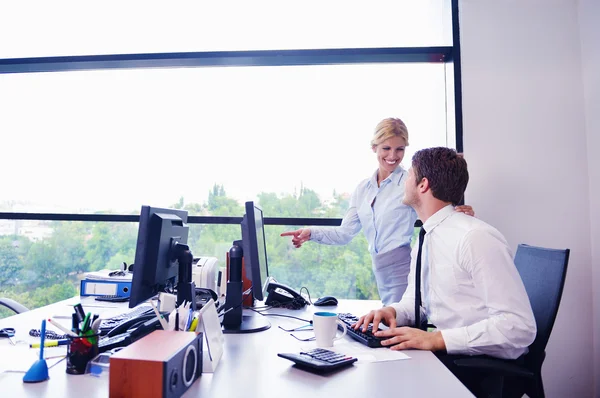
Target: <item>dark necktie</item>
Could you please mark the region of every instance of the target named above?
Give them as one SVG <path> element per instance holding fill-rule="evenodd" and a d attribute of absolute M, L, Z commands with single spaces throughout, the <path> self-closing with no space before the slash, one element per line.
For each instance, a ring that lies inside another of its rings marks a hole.
<path fill-rule="evenodd" d="M 425 330 L 421 324 L 421 310 L 420 312 L 421 304 L 421 268 L 422 250 L 424 239 L 426 232 L 422 226 L 419 235 L 419 242 L 417 258 L 416 262 L 415 279 L 415 327 L 420 329 Z"/>

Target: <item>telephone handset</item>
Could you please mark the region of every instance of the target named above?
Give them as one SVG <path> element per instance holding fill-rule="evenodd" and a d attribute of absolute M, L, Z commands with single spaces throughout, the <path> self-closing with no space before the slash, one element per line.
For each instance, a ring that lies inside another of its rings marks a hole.
<path fill-rule="evenodd" d="M 299 309 L 308 304 L 308 303 L 295 289 L 283 284 L 271 281 L 267 287 L 267 298 L 265 302 L 266 306 L 283 307 L 293 309 Z"/>
<path fill-rule="evenodd" d="M 105 336 L 112 337 L 121 334 L 128 331 L 130 329 L 136 328 L 140 328 L 140 332 L 143 328 L 149 329 L 151 324 L 154 326 L 154 322 L 151 322 L 147 325 L 145 325 L 146 322 L 152 320 L 159 324 L 158 319 L 154 313 L 143 315 L 133 318 L 121 323 L 109 331 Z"/>

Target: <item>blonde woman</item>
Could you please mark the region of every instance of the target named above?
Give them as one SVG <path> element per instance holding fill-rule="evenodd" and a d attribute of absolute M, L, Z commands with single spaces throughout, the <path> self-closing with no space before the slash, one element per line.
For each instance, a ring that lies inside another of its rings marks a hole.
<path fill-rule="evenodd" d="M 411 240 L 417 215 L 412 208 L 402 203 L 405 194 L 404 183 L 409 173 L 400 165 L 405 155 L 405 148 L 409 144 L 407 127 L 402 120 L 395 118 L 386 118 L 377 125 L 370 144 L 378 162 L 378 168 L 370 178 L 364 180 L 357 186 L 350 199 L 349 207 L 339 227 L 310 227 L 282 233 L 281 236 L 292 236 L 292 242 L 296 248 L 300 248 L 307 241 L 331 245 L 344 245 L 350 242 L 362 229 L 367 239 L 372 260 L 372 268 L 375 276 L 380 298 L 384 305 L 399 302 L 406 289 L 410 264 Z M 471 206 L 456 206 L 454 210 L 471 215 L 475 215 Z"/>

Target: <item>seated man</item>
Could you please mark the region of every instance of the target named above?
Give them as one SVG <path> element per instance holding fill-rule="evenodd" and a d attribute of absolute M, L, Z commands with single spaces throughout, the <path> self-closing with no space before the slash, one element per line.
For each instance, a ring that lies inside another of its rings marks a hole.
<path fill-rule="evenodd" d="M 365 330 L 371 321 L 376 336 L 389 338 L 381 343 L 395 350 L 415 349 L 432 350 L 473 393 L 479 380 L 473 380 L 473 374 L 461 374 L 460 370 L 453 367 L 457 355 L 486 355 L 499 358 L 515 359 L 526 353 L 536 334 L 536 325 L 528 297 L 505 238 L 499 231 L 479 219 L 454 211 L 453 206 L 461 200 L 469 179 L 466 161 L 450 148 L 431 148 L 415 152 L 405 185 L 404 203 L 415 209 L 424 229 L 413 249 L 408 286 L 400 302 L 371 312 L 361 318 L 353 328 Z M 438 328 L 432 332 L 426 332 L 419 319 L 427 320 Z M 389 326 L 388 330 L 377 330 L 381 322 Z"/>

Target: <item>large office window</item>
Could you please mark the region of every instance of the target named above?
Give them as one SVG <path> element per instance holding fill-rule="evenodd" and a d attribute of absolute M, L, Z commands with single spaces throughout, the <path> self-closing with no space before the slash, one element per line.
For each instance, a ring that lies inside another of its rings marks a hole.
<path fill-rule="evenodd" d="M 378 164 L 369 144 L 375 125 L 385 117 L 400 117 L 409 127 L 410 143 L 403 164 L 407 167 L 415 150 L 436 145 L 454 147 L 460 142 L 453 62 L 459 54 L 453 40 L 451 1 L 377 1 L 367 6 L 342 2 L 301 2 L 295 6 L 266 0 L 252 7 L 235 1 L 235 13 L 223 5 L 199 5 L 186 9 L 159 9 L 140 3 L 133 6 L 121 4 L 119 14 L 106 9 L 88 10 L 63 3 L 39 11 L 56 18 L 37 18 L 19 4 L 0 6 L 0 10 L 15 16 L 0 26 L 0 33 L 14 38 L 0 48 L 0 99 L 3 152 L 0 161 L 3 187 L 0 197 L 0 296 L 14 297 L 33 307 L 75 294 L 83 272 L 134 262 L 136 222 L 101 222 L 94 214 L 115 215 L 113 221 L 139 212 L 141 204 L 188 209 L 190 215 L 223 218 L 192 225 L 190 240 L 195 256 L 216 256 L 224 267 L 225 255 L 233 239 L 240 239 L 240 226 L 231 220 L 243 216 L 243 203 L 251 199 L 262 206 L 266 216 L 298 221 L 266 226 L 269 263 L 272 276 L 294 287 L 307 287 L 313 296 L 332 294 L 342 298 L 378 298 L 366 242 L 362 233 L 345 247 L 327 247 L 309 243 L 297 251 L 280 233 L 325 217 L 332 224 L 339 223 L 355 185 L 373 174 Z M 28 15 L 27 22 L 18 24 L 19 16 Z M 85 221 L 69 221 L 82 214 Z"/>
<path fill-rule="evenodd" d="M 215 184 L 223 187 L 226 194 L 239 201 L 254 200 L 262 193 L 272 193 L 283 196 L 296 195 L 303 189 L 313 190 L 324 201 L 333 199 L 335 194 L 350 193 L 359 181 L 370 176 L 378 165 L 369 143 L 376 124 L 385 117 L 401 117 L 409 127 L 410 139 L 405 165 L 416 149 L 436 145 L 447 145 L 444 65 L 417 63 L 301 66 L 123 70 L 112 70 L 0 75 L 0 105 L 4 115 L 0 120 L 5 148 L 19 149 L 6 151 L 0 159 L 0 169 L 5 170 L 2 193 L 3 211 L 31 211 L 57 213 L 82 213 L 105 212 L 125 214 L 138 211 L 141 204 L 150 203 L 161 206 L 171 206 L 183 197 L 185 203 L 204 203 Z M 227 208 L 215 208 L 211 215 L 241 216 Z M 292 216 L 311 217 L 319 215 L 299 210 Z"/>

